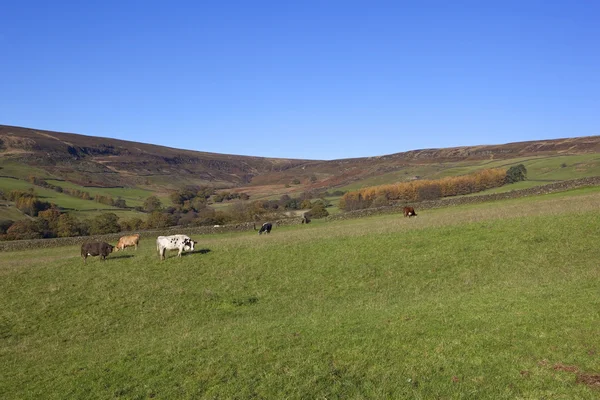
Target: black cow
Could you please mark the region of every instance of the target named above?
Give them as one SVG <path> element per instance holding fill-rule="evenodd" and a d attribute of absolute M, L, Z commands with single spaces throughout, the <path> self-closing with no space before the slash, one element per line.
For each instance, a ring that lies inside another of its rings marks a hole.
<path fill-rule="evenodd" d="M 105 260 L 108 255 L 113 252 L 114 246 L 104 242 L 90 242 L 82 244 L 81 249 L 81 255 L 85 263 L 88 256 L 100 256 L 101 260 Z"/>
<path fill-rule="evenodd" d="M 262 224 L 261 228 L 258 231 L 259 235 L 263 233 L 269 234 L 272 229 L 272 224 L 269 222 L 265 222 L 267 223 Z M 256 231 L 256 227 L 254 224 L 254 228 Z"/>

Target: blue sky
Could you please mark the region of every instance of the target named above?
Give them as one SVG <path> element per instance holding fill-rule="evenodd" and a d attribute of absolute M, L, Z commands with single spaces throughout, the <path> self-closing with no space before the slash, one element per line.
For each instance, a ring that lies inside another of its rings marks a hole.
<path fill-rule="evenodd" d="M 600 135 L 600 2 L 591 0 L 565 1 L 227 1 L 106 1 L 98 2 L 62 1 L 4 2 L 0 10 L 0 124 L 93 135 L 209 152 L 286 158 L 329 159 L 384 155 L 409 150 L 594 135 Z"/>

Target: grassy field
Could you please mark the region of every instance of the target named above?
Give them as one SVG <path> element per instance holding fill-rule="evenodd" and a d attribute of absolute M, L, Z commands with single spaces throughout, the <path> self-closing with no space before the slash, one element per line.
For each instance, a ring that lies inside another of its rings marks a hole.
<path fill-rule="evenodd" d="M 337 189 L 346 191 L 359 189 L 365 187 L 396 183 L 401 181 L 405 181 L 417 175 L 422 179 L 438 179 L 450 176 L 464 175 L 488 168 L 508 168 L 522 163 L 527 168 L 528 174 L 529 187 L 541 185 L 556 181 L 574 179 L 600 175 L 600 154 L 586 154 L 582 155 L 554 156 L 518 158 L 503 160 L 470 161 L 438 164 L 424 164 L 420 166 L 413 166 L 386 174 L 356 182 Z"/>
<path fill-rule="evenodd" d="M 53 180 L 47 180 L 47 182 L 65 188 L 69 188 L 78 189 L 82 191 L 87 191 L 92 197 L 97 194 L 102 195 L 111 195 L 114 199 L 123 198 L 129 207 L 142 206 L 146 198 L 154 194 L 153 192 L 144 189 L 130 188 L 109 188 L 83 187 L 70 182 Z"/>
<path fill-rule="evenodd" d="M 600 248 L 597 244 L 600 227 L 600 191 L 580 190 L 569 193 L 421 212 L 415 220 L 397 215 L 275 228 L 269 237 L 252 232 L 196 236 L 199 248 L 179 259 L 174 254 L 160 263 L 151 239 L 142 241 L 140 249 L 112 254 L 105 263 L 93 257 L 84 265 L 75 246 L 6 253 L 0 263 L 0 396 L 4 399 L 208 398 L 323 399 L 404 398 L 427 399 L 598 399 L 600 389 L 583 383 L 600 378 Z"/>
<path fill-rule="evenodd" d="M 113 212 L 122 218 L 128 218 L 137 217 L 145 219 L 147 214 L 133 210 L 125 209 L 121 209 L 103 204 L 90 200 L 85 200 L 49 189 L 37 186 L 22 180 L 0 177 L 0 190 L 6 191 L 15 190 L 24 190 L 33 189 L 40 199 L 53 203 L 62 208 L 68 209 L 74 216 L 81 219 L 88 218 L 92 218 L 104 212 Z M 77 188 L 88 191 L 93 195 L 97 193 L 109 194 L 116 193 L 122 193 L 128 205 L 137 205 L 144 190 L 119 188 L 115 189 L 99 189 L 96 191 L 85 188 L 65 182 L 56 182 L 59 186 Z M 21 213 L 9 202 L 4 202 L 4 206 L 0 208 L 0 218 L 11 219 L 15 220 L 27 217 Z"/>

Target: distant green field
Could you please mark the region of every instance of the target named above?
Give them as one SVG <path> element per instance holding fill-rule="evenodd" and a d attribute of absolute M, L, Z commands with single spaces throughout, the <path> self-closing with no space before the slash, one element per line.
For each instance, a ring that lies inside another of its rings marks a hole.
<path fill-rule="evenodd" d="M 100 208 L 113 209 L 117 209 L 117 208 L 98 203 L 92 200 L 85 200 L 70 196 L 66 194 L 57 192 L 53 190 L 34 185 L 22 180 L 7 178 L 0 178 L 0 190 L 6 191 L 15 190 L 27 190 L 31 188 L 35 191 L 39 198 L 49 202 L 54 203 L 61 207 L 76 210 L 94 210 Z"/>
<path fill-rule="evenodd" d="M 102 195 L 109 195 L 116 199 L 120 197 L 124 199 L 128 206 L 134 207 L 143 205 L 145 199 L 153 194 L 153 192 L 145 189 L 129 188 L 107 188 L 85 187 L 74 184 L 70 182 L 54 180 L 48 180 L 46 182 L 65 188 L 71 188 L 89 192 L 93 196 L 97 194 Z"/>
<path fill-rule="evenodd" d="M 0 178 L 0 190 L 7 192 L 11 190 L 24 190 L 33 189 L 40 199 L 53 203 L 62 208 L 68 209 L 75 216 L 81 219 L 88 218 L 92 218 L 104 212 L 113 212 L 121 218 L 129 219 L 135 217 L 145 219 L 147 215 L 138 211 L 121 209 L 96 202 L 92 200 L 84 200 L 51 190 L 34 185 L 22 180 L 7 178 Z M 139 201 L 137 196 L 141 196 L 144 193 L 151 193 L 146 191 L 138 189 L 106 189 L 110 192 L 99 190 L 96 193 L 115 193 L 115 199 L 117 193 L 122 193 L 127 195 L 126 200 L 129 206 Z M 0 218 L 16 220 L 26 218 L 26 216 L 18 211 L 14 206 L 0 208 Z M 81 188 L 94 195 L 96 192 L 67 182 L 53 181 L 48 181 L 63 187 Z M 9 201 L 3 204 L 10 205 Z M 133 200 L 129 202 L 130 197 Z"/>
<path fill-rule="evenodd" d="M 275 228 L 267 237 L 250 232 L 192 236 L 200 242 L 196 251 L 159 262 L 153 239 L 141 240 L 140 249 L 111 254 L 105 262 L 92 257 L 84 266 L 77 246 L 9 252 L 0 259 L 0 388 L 3 399 L 127 398 L 190 399 L 227 398 L 248 399 L 597 399 L 599 389 L 584 383 L 600 374 L 600 268 L 600 247 L 596 246 L 600 215 L 600 191 L 588 188 L 552 195 L 424 211 L 411 220 L 394 215 Z"/>
<path fill-rule="evenodd" d="M 55 178 L 46 171 L 42 169 L 36 168 L 32 166 L 3 159 L 0 158 L 0 176 L 10 176 L 25 180 L 30 176 L 35 176 L 41 178 Z"/>
<path fill-rule="evenodd" d="M 523 187 L 535 186 L 556 181 L 574 179 L 593 176 L 600 176 L 600 154 L 587 154 L 581 155 L 533 157 L 518 158 L 506 160 L 489 160 L 434 164 L 428 164 L 412 167 L 356 182 L 338 189 L 343 190 L 355 190 L 365 187 L 396 183 L 417 176 L 421 179 L 438 179 L 449 176 L 463 175 L 489 168 L 505 168 L 522 163 L 527 168 L 529 185 Z"/>

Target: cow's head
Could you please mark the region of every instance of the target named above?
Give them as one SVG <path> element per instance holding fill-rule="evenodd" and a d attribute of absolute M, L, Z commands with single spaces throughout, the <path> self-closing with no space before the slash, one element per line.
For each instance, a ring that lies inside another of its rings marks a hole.
<path fill-rule="evenodd" d="M 115 251 L 115 247 L 109 244 L 108 247 L 108 252 L 111 253 L 113 252 L 113 249 L 116 253 L 118 251 L 118 247 Z"/>
<path fill-rule="evenodd" d="M 197 242 L 190 239 L 185 239 L 184 244 L 184 250 L 189 251 L 191 250 L 192 252 L 194 249 L 195 245 Z"/>

